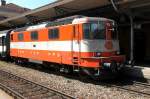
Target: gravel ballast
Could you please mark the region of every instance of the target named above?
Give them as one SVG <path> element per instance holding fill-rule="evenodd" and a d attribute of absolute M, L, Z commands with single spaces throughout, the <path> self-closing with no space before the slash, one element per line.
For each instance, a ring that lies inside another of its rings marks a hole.
<path fill-rule="evenodd" d="M 38 82 L 39 83 L 54 89 L 64 92 L 73 96 L 77 98 L 84 99 L 149 99 L 149 98 L 136 94 L 132 94 L 127 92 L 127 91 L 120 90 L 116 88 L 112 87 L 108 87 L 101 85 L 97 85 L 90 83 L 83 82 L 79 80 L 68 78 L 64 76 L 56 75 L 51 73 L 47 73 L 30 68 L 20 66 L 8 63 L 1 61 L 0 62 L 0 70 L 2 70 L 10 72 L 21 77 L 27 78 L 27 79 Z"/>

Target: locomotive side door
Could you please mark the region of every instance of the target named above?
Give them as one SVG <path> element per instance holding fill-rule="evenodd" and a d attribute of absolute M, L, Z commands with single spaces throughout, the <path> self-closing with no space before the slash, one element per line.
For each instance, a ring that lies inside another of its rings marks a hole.
<path fill-rule="evenodd" d="M 71 51 L 72 55 L 72 64 L 75 65 L 79 65 L 80 55 L 80 49 L 81 51 L 80 47 L 81 49 L 80 45 L 81 47 L 80 40 L 80 32 L 79 27 L 80 29 L 79 25 L 74 25 L 73 27 L 72 40 L 72 45 L 71 43 L 72 47 L 72 53 Z"/>

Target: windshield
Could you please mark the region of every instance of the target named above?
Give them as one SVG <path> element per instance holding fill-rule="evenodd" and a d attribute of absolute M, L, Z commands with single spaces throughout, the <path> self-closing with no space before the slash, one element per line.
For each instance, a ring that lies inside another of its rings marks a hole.
<path fill-rule="evenodd" d="M 83 24 L 83 38 L 86 39 L 105 39 L 105 34 L 106 30 L 105 27 L 105 23 L 103 22 L 90 22 L 92 23 L 87 23 Z"/>

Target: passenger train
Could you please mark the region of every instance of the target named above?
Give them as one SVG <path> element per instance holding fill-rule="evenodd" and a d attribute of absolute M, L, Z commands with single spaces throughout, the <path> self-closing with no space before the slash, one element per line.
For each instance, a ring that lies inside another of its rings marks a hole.
<path fill-rule="evenodd" d="M 3 31 L 0 31 L 0 54 L 2 58 L 6 58 L 12 60 L 16 62 L 34 62 L 46 65 L 51 67 L 51 64 L 56 64 L 52 66 L 59 68 L 60 71 L 65 72 L 83 72 L 91 76 L 95 76 L 99 77 L 104 75 L 108 72 L 114 74 L 123 66 L 126 59 L 124 55 L 119 55 L 119 44 L 118 35 L 114 28 L 115 23 L 114 21 L 106 18 L 95 17 L 77 16 L 73 16 L 65 18 L 59 19 L 52 22 L 47 22 L 39 24 L 33 26 L 29 26 L 21 28 Z"/>

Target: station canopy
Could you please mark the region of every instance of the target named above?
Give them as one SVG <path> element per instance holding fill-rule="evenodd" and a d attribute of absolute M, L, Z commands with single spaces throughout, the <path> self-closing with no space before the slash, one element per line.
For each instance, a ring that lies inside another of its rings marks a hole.
<path fill-rule="evenodd" d="M 55 2 L 54 2 L 39 8 L 23 13 L 23 14 L 0 21 L 0 28 L 1 30 L 8 29 L 31 23 L 37 22 L 48 21 L 48 20 L 50 21 L 58 17 L 72 13 L 73 13 L 90 9 L 98 7 L 101 7 L 109 5 L 111 6 L 111 4 L 110 0 L 59 0 Z M 149 0 L 113 0 L 117 5 L 118 3 L 120 7 L 121 6 L 125 8 L 137 8 L 145 6 L 150 5 L 150 4 Z"/>

